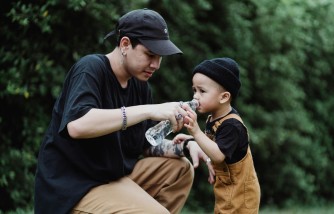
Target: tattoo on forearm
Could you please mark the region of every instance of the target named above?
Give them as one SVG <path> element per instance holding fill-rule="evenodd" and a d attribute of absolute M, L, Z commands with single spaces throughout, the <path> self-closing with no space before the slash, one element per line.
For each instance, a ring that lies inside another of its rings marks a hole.
<path fill-rule="evenodd" d="M 184 156 L 183 153 L 183 149 L 181 145 L 183 144 L 176 144 L 174 147 L 174 151 L 175 155 L 182 157 L 180 156 Z"/>
<path fill-rule="evenodd" d="M 160 144 L 160 145 L 153 147 L 150 149 L 150 155 L 153 156 L 164 156 L 164 150 L 163 148 L 164 144 Z"/>
<path fill-rule="evenodd" d="M 163 156 L 176 157 L 180 157 L 184 156 L 183 153 L 182 148 L 182 144 L 174 144 L 170 141 L 164 141 L 163 143 L 154 147 L 151 147 L 148 151 L 148 156 Z"/>

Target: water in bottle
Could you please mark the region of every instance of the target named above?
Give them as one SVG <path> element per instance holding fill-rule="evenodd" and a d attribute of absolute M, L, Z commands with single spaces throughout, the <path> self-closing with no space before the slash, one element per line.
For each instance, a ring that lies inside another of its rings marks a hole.
<path fill-rule="evenodd" d="M 163 141 L 167 135 L 168 135 L 172 132 L 172 128 L 171 123 L 169 120 L 165 120 L 160 122 L 156 125 L 147 130 L 145 134 L 146 138 L 150 144 L 154 146 L 158 145 L 163 142 Z M 184 104 L 188 104 L 191 108 L 191 109 L 195 111 L 199 104 L 197 100 L 193 99 L 192 101 L 184 102 Z"/>

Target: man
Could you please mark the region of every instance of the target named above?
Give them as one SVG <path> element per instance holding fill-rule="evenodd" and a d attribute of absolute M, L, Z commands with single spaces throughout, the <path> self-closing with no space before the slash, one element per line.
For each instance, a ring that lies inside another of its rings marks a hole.
<path fill-rule="evenodd" d="M 188 196 L 193 180 L 193 167 L 184 156 L 183 149 L 188 149 L 193 160 L 194 167 L 197 167 L 199 159 L 206 159 L 206 154 L 196 145 L 183 148 L 183 144 L 176 145 L 167 139 L 160 145 L 154 147 L 149 144 L 145 138 L 145 131 L 156 123 L 152 121 L 170 120 L 174 131 L 180 130 L 183 125 L 183 119 L 177 119 L 176 115 L 187 115 L 188 106 L 174 102 L 159 104 L 152 104 L 152 95 L 147 81 L 160 67 L 162 56 L 183 53 L 170 40 L 166 22 L 157 12 L 146 9 L 139 9 L 127 13 L 118 20 L 115 30 L 108 34 L 106 38 L 115 35 L 117 40 L 117 45 L 113 51 L 105 55 L 95 54 L 85 56 L 72 66 L 65 80 L 62 91 L 54 106 L 51 123 L 45 135 L 39 154 L 35 185 L 35 213 L 44 213 L 176 213 L 180 212 Z"/>

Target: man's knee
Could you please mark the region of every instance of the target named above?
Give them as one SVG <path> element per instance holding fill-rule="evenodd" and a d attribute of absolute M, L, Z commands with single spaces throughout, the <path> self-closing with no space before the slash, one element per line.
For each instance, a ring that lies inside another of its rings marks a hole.
<path fill-rule="evenodd" d="M 187 158 L 183 157 L 179 159 L 171 159 L 172 162 L 173 160 L 173 168 L 181 174 L 178 175 L 184 179 L 189 180 L 187 181 L 192 182 L 194 178 L 194 169 L 191 163 Z"/>
<path fill-rule="evenodd" d="M 181 162 L 183 163 L 183 167 L 188 173 L 192 180 L 194 177 L 194 168 L 190 161 L 187 158 L 183 157 L 184 158 L 180 158 Z"/>

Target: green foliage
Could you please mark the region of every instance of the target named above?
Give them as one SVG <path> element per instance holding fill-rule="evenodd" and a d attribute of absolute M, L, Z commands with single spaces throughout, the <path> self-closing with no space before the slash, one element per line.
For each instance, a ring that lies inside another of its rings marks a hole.
<path fill-rule="evenodd" d="M 34 174 L 39 146 L 49 121 L 53 104 L 61 89 L 64 77 L 72 64 L 81 56 L 94 52 L 105 53 L 113 49 L 114 44 L 103 40 L 104 35 L 113 29 L 117 18 L 129 10 L 146 7 L 159 11 L 167 21 L 171 38 L 184 53 L 180 56 L 171 56 L 163 59 L 160 70 L 150 80 L 156 102 L 187 100 L 192 99 L 191 80 L 193 67 L 201 61 L 208 58 L 227 56 L 235 59 L 240 64 L 242 87 L 236 105 L 250 131 L 253 155 L 262 190 L 262 205 L 274 204 L 279 207 L 294 204 L 313 204 L 334 201 L 334 194 L 329 187 L 334 181 L 334 173 L 330 164 L 334 158 L 333 138 L 334 134 L 334 118 L 329 115 L 334 108 L 333 86 L 334 28 L 331 22 L 334 18 L 334 3 L 330 0 L 315 1 L 311 0 L 280 0 L 276 1 L 256 0 L 229 1 L 209 0 L 182 1 L 162 0 L 121 1 L 53 0 L 31 2 L 23 0 L 17 1 L 4 1 L 0 7 L 1 25 L 0 37 L 2 44 L 0 48 L 0 128 L 1 132 L 0 139 L 0 212 L 14 210 L 21 212 L 32 207 Z M 207 169 L 202 164 L 197 170 L 193 188 L 185 209 L 191 212 L 195 210 L 212 211 L 214 200 L 211 186 L 207 182 Z M 204 125 L 206 115 L 200 115 L 201 124 Z"/>
<path fill-rule="evenodd" d="M 32 4 L 26 1 L 7 1 L 2 3 L 1 10 L 1 23 L 2 29 L 0 36 L 2 43 L 0 50 L 0 77 L 0 98 L 2 105 L 0 111 L 0 125 L 1 135 L 0 154 L 1 158 L 0 165 L 0 194 L 2 199 L 0 203 L 0 210 L 11 210 L 21 207 L 32 207 L 35 167 L 39 146 L 46 128 L 49 122 L 52 108 L 55 98 L 59 95 L 65 74 L 76 59 L 87 53 L 101 51 L 106 48 L 103 42 L 103 36 L 114 28 L 114 24 L 110 24 L 118 18 L 119 8 L 114 6 L 116 1 L 74 1 L 40 1 Z"/>
<path fill-rule="evenodd" d="M 260 16 L 253 21 L 258 36 L 265 44 L 261 45 L 263 54 L 257 53 L 258 60 L 266 59 L 268 63 L 258 69 L 254 68 L 255 78 L 250 79 L 251 88 L 260 89 L 248 101 L 255 100 L 264 108 L 264 114 L 271 120 L 261 124 L 256 122 L 260 118 L 249 119 L 255 135 L 261 134 L 264 138 L 254 142 L 259 144 L 260 151 L 271 151 L 268 155 L 264 156 L 260 168 L 263 180 L 272 182 L 263 182 L 262 187 L 265 191 L 263 195 L 266 202 L 272 202 L 276 204 L 291 204 L 297 201 L 304 203 L 313 203 L 324 198 L 314 196 L 323 194 L 325 189 L 320 187 L 318 177 L 326 171 L 330 157 L 326 149 L 333 152 L 333 146 L 328 147 L 324 144 L 331 144 L 332 140 L 326 143 L 325 139 L 321 140 L 321 136 L 330 136 L 329 132 L 320 134 L 318 127 L 330 131 L 333 127 L 333 123 L 326 123 L 326 118 L 317 117 L 308 107 L 314 105 L 320 98 L 322 103 L 327 98 L 318 94 L 309 94 L 308 89 L 326 92 L 330 89 L 326 82 L 331 78 L 325 79 L 320 77 L 328 72 L 328 68 L 332 71 L 333 67 L 328 66 L 321 69 L 314 67 L 312 61 L 327 63 L 322 56 L 329 57 L 334 54 L 318 49 L 320 55 L 314 56 L 317 51 L 309 46 L 317 46 L 318 40 L 317 30 L 319 26 L 313 24 L 316 22 L 329 24 L 326 17 L 318 13 L 327 7 L 327 14 L 331 8 L 322 3 L 315 7 L 314 2 L 306 1 L 301 5 L 301 1 L 292 1 L 272 2 L 272 5 L 264 5 L 265 1 L 254 1 L 257 5 Z M 315 80 L 318 84 L 311 88 L 308 75 L 312 75 L 311 80 Z M 281 176 L 281 180 L 273 179 L 273 170 Z M 266 167 L 262 168 L 266 163 L 265 159 L 274 161 Z M 258 111 L 257 117 L 263 113 Z M 274 129 L 267 128 L 268 126 L 275 127 Z M 327 34 L 327 38 L 334 34 Z M 252 115 L 249 108 L 248 115 Z M 329 108 L 324 110 L 329 113 Z M 321 183 L 327 183 L 324 179 Z M 273 163 L 280 162 L 280 164 Z"/>

